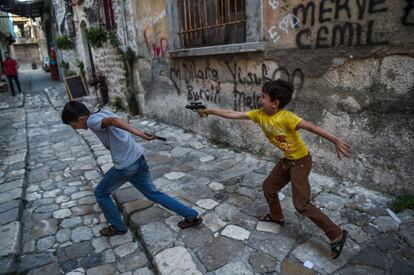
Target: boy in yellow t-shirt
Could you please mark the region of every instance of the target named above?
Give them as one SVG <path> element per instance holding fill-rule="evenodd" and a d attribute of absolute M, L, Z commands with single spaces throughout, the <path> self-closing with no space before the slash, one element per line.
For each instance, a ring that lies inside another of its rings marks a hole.
<path fill-rule="evenodd" d="M 284 219 L 278 196 L 278 192 L 288 183 L 292 182 L 292 197 L 295 208 L 301 214 L 309 218 L 319 227 L 323 230 L 331 241 L 332 258 L 337 259 L 341 253 L 347 236 L 347 231 L 341 229 L 316 207 L 310 201 L 311 192 L 308 179 L 312 164 L 311 156 L 298 131 L 300 129 L 304 129 L 320 136 L 335 144 L 338 157 L 349 157 L 349 146 L 342 140 L 327 131 L 304 120 L 293 113 L 282 108 L 290 102 L 294 88 L 290 82 L 279 80 L 266 82 L 262 87 L 261 104 L 261 109 L 244 112 L 230 110 L 207 108 L 198 111 L 200 116 L 208 114 L 230 119 L 249 119 L 259 124 L 269 141 L 284 152 L 284 157 L 276 165 L 263 184 L 263 191 L 271 212 L 258 219 L 267 222 L 272 222 L 283 225 Z"/>

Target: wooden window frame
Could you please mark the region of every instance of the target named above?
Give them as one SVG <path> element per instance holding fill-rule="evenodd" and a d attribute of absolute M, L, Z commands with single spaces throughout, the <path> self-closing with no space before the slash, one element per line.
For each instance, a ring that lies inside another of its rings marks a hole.
<path fill-rule="evenodd" d="M 112 0 L 103 0 L 103 7 L 105 22 L 105 26 L 107 30 L 110 30 L 115 28 L 115 20 L 113 8 L 112 4 Z"/>

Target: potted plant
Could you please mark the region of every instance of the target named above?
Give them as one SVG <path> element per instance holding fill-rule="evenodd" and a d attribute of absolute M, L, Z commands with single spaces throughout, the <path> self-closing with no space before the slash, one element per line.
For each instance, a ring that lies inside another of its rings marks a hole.
<path fill-rule="evenodd" d="M 73 43 L 71 39 L 66 35 L 60 35 L 62 36 L 58 36 L 55 41 L 56 47 L 57 48 L 63 50 L 69 50 L 73 49 Z"/>
<path fill-rule="evenodd" d="M 86 37 L 90 45 L 94 48 L 99 48 L 103 47 L 103 44 L 108 41 L 108 36 L 106 31 L 101 27 L 90 27 L 86 32 Z"/>

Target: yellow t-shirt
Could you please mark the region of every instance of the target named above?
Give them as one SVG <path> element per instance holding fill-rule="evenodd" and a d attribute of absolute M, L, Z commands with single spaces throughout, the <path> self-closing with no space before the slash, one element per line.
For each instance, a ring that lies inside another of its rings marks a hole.
<path fill-rule="evenodd" d="M 306 156 L 309 152 L 299 133 L 295 128 L 302 119 L 293 113 L 283 109 L 279 111 L 275 114 L 270 116 L 263 112 L 263 111 L 259 109 L 247 112 L 247 116 L 253 121 L 259 124 L 267 138 L 271 143 L 283 151 L 286 159 L 295 160 Z"/>

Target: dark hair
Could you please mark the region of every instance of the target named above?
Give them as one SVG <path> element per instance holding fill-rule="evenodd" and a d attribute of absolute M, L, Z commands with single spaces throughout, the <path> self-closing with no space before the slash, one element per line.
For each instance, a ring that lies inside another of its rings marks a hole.
<path fill-rule="evenodd" d="M 82 103 L 75 101 L 70 101 L 65 104 L 65 105 L 62 111 L 61 117 L 64 124 L 70 124 L 70 122 L 76 122 L 79 118 L 80 117 L 84 115 L 89 115 L 90 113 L 89 109 Z"/>
<path fill-rule="evenodd" d="M 288 81 L 280 79 L 276 79 L 278 80 L 270 81 L 266 82 L 262 87 L 262 92 L 268 94 L 272 102 L 273 101 L 279 100 L 280 104 L 279 106 L 280 108 L 284 108 L 290 101 L 291 100 L 294 89 L 294 87 L 292 83 Z"/>

